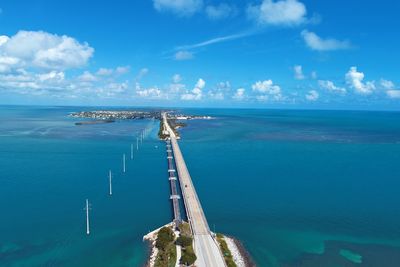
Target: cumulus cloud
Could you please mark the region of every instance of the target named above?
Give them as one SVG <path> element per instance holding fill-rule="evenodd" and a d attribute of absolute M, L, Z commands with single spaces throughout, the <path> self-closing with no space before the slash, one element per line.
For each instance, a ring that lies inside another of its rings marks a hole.
<path fill-rule="evenodd" d="M 141 96 L 139 97 L 152 98 L 160 98 L 162 95 L 162 93 L 160 89 L 156 87 L 151 87 L 151 88 L 136 90 L 137 95 Z"/>
<path fill-rule="evenodd" d="M 305 96 L 308 101 L 314 101 L 318 100 L 319 96 L 319 93 L 315 90 L 310 90 L 306 96 Z"/>
<path fill-rule="evenodd" d="M 238 88 L 235 93 L 232 97 L 233 99 L 238 100 L 243 100 L 245 97 L 245 89 L 243 88 Z"/>
<path fill-rule="evenodd" d="M 301 65 L 297 65 L 293 67 L 294 73 L 294 75 L 295 79 L 300 80 L 301 80 L 305 79 L 305 75 L 303 73 L 302 67 Z"/>
<path fill-rule="evenodd" d="M 13 73 L 0 75 L 0 89 L 1 89 L 20 94 L 41 95 L 51 92 L 53 93 L 56 92 L 63 95 L 66 88 L 68 84 L 65 78 L 64 72 L 60 71 L 53 71 L 42 73 L 36 73 L 28 72 L 22 69 L 17 69 Z"/>
<path fill-rule="evenodd" d="M 237 9 L 236 7 L 225 3 L 222 3 L 218 5 L 210 5 L 206 7 L 205 11 L 208 17 L 212 20 L 217 20 L 227 18 L 233 16 L 237 13 Z"/>
<path fill-rule="evenodd" d="M 257 93 L 259 94 L 256 98 L 261 101 L 263 101 L 267 100 L 271 97 L 275 100 L 280 100 L 282 99 L 282 95 L 280 86 L 274 84 L 272 80 L 265 80 L 263 81 L 258 81 L 254 84 L 252 86 L 252 90 Z"/>
<path fill-rule="evenodd" d="M 116 75 L 120 75 L 128 73 L 130 71 L 130 67 L 128 66 L 119 66 L 114 69 L 110 68 L 100 68 L 96 73 L 96 75 L 101 76 L 110 76 L 114 74 Z"/>
<path fill-rule="evenodd" d="M 364 78 L 364 73 L 360 72 L 357 71 L 357 67 L 351 67 L 349 71 L 346 73 L 345 77 L 346 83 L 358 93 L 361 94 L 368 95 L 366 94 L 371 94 L 375 89 L 375 83 L 372 81 L 363 82 Z"/>
<path fill-rule="evenodd" d="M 321 88 L 329 91 L 334 93 L 345 94 L 346 94 L 347 90 L 345 88 L 336 86 L 332 81 L 326 80 L 319 80 L 318 83 Z"/>
<path fill-rule="evenodd" d="M 64 80 L 65 79 L 65 75 L 64 72 L 50 71 L 52 72 L 41 74 L 37 74 L 38 79 L 43 82 L 44 81 L 55 81 L 60 82 Z"/>
<path fill-rule="evenodd" d="M 258 81 L 254 84 L 252 86 L 253 91 L 255 91 L 261 93 L 278 94 L 281 92 L 281 88 L 277 85 L 274 85 L 272 80 L 265 80 L 263 81 Z"/>
<path fill-rule="evenodd" d="M 190 16 L 197 12 L 201 10 L 203 6 L 203 0 L 153 0 L 153 3 L 156 10 L 161 12 L 165 11 L 167 12 L 171 12 L 180 16 Z"/>
<path fill-rule="evenodd" d="M 88 71 L 84 71 L 84 73 L 79 76 L 78 79 L 81 81 L 88 82 L 92 82 L 97 80 L 97 77 Z"/>
<path fill-rule="evenodd" d="M 115 79 L 117 77 L 111 77 L 108 79 L 101 79 L 101 76 L 97 76 L 88 71 L 85 71 L 78 76 L 67 78 L 65 72 L 57 70 L 37 72 L 36 70 L 26 70 L 21 68 L 13 71 L 14 72 L 0 74 L 0 90 L 7 91 L 12 93 L 36 96 L 43 95 L 54 98 L 79 98 L 81 99 L 97 97 L 102 98 L 107 98 L 125 95 L 128 89 L 128 81 L 121 82 Z"/>
<path fill-rule="evenodd" d="M 186 51 L 179 51 L 175 53 L 174 58 L 176 60 L 180 61 L 193 59 L 194 57 L 192 52 Z"/>
<path fill-rule="evenodd" d="M 342 41 L 331 38 L 324 39 L 320 37 L 315 33 L 307 30 L 302 30 L 301 34 L 307 46 L 313 50 L 322 51 L 328 51 L 346 49 L 352 48 L 350 42 L 346 41 Z"/>
<path fill-rule="evenodd" d="M 80 67 L 84 66 L 93 55 L 94 49 L 86 43 L 80 43 L 75 39 L 65 35 L 61 36 L 41 31 L 20 31 L 15 35 L 10 37 L 6 36 L 0 36 L 0 61 L 2 66 L 0 69 L 4 69 L 8 67 L 16 68 L 21 67 L 31 67 L 62 70 L 72 68 Z"/>
<path fill-rule="evenodd" d="M 281 0 L 277 1 L 269 0 L 263 0 L 260 5 L 253 5 L 249 6 L 248 11 L 248 16 L 260 24 L 269 25 L 278 25 L 291 26 L 298 25 L 306 21 L 306 16 L 307 12 L 306 7 L 303 3 L 296 0 Z"/>
<path fill-rule="evenodd" d="M 389 97 L 393 99 L 400 99 L 400 90 L 387 90 L 386 92 L 388 96 Z"/>
<path fill-rule="evenodd" d="M 231 89 L 231 85 L 229 81 L 224 81 L 217 83 L 215 87 L 213 88 L 208 93 L 209 98 L 217 100 L 221 100 L 225 99 L 225 94 L 229 93 Z"/>
<path fill-rule="evenodd" d="M 206 82 L 202 79 L 200 78 L 197 82 L 194 88 L 193 88 L 191 92 L 181 95 L 181 99 L 184 100 L 201 100 L 202 98 L 203 93 L 202 91 L 204 88 L 206 84 Z"/>
<path fill-rule="evenodd" d="M 395 86 L 393 82 L 389 80 L 381 79 L 380 82 L 381 87 L 384 89 L 389 90 L 394 89 Z"/>

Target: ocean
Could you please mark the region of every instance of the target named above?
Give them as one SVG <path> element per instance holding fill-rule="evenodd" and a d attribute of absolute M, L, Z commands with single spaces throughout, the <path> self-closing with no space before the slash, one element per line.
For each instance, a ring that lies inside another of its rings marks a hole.
<path fill-rule="evenodd" d="M 241 241 L 258 266 L 400 266 L 400 112 L 218 109 L 180 109 L 183 113 L 214 116 L 212 120 L 190 120 L 181 131 L 181 148 L 211 229 L 235 237 Z M 0 266 L 142 266 L 146 260 L 148 249 L 142 238 L 148 232 L 171 221 L 172 215 L 164 144 L 157 137 L 159 121 L 139 120 L 90 125 L 75 125 L 76 118 L 67 117 L 70 112 L 100 108 L 78 107 L 46 107 L 0 106 Z M 149 129 L 150 133 L 130 160 L 130 147 L 142 129 Z M 85 199 L 90 201 L 91 234 L 86 236 Z M 113 196 L 108 195 L 108 170 L 113 172 Z M 122 156 L 127 154 L 127 173 L 122 173 Z"/>

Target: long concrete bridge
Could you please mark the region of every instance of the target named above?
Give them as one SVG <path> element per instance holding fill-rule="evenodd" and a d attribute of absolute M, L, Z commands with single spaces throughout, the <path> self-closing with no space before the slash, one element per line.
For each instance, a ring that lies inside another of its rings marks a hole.
<path fill-rule="evenodd" d="M 181 219 L 180 207 L 179 202 L 180 196 L 177 189 L 176 182 L 177 182 L 176 171 L 173 163 L 173 159 L 170 141 L 168 139 L 167 142 L 167 153 L 168 169 L 168 173 L 171 191 L 171 195 L 170 198 L 172 201 L 173 210 L 174 214 L 174 222 L 176 226 L 179 226 Z"/>
<path fill-rule="evenodd" d="M 170 144 L 171 144 L 178 176 L 187 216 L 194 238 L 194 248 L 197 258 L 195 265 L 199 267 L 226 267 L 225 262 L 221 253 L 219 247 L 210 230 L 204 213 L 188 170 L 174 132 L 168 123 L 167 117 L 167 113 L 162 114 L 164 128 L 170 137 Z"/>

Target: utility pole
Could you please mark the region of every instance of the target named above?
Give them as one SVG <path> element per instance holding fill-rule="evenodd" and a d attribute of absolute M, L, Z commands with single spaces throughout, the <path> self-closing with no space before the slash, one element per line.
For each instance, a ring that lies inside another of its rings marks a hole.
<path fill-rule="evenodd" d="M 112 173 L 110 169 L 109 174 L 109 195 L 112 195 Z"/>
<path fill-rule="evenodd" d="M 123 154 L 123 173 L 127 172 L 126 171 L 126 156 L 127 155 Z"/>
<path fill-rule="evenodd" d="M 86 209 L 85 207 L 86 213 L 86 232 L 88 236 L 90 233 L 89 215 L 89 211 L 90 207 L 89 206 L 89 202 L 87 198 L 86 201 Z"/>

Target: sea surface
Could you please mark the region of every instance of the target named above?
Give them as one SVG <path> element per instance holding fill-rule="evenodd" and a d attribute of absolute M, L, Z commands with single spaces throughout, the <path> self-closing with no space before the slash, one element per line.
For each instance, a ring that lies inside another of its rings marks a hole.
<path fill-rule="evenodd" d="M 400 266 L 400 112 L 214 109 L 187 109 L 180 112 L 214 116 L 212 120 L 190 120 L 181 131 L 181 148 L 210 226 L 213 230 L 239 238 L 258 266 L 379 266 Z M 44 107 L 0 106 L 0 266 L 142 266 L 146 260 L 148 249 L 142 238 L 148 232 L 171 221 L 172 217 L 169 193 L 165 144 L 157 139 L 159 121 L 138 120 L 92 125 L 74 125 L 79 120 L 68 116 L 71 112 L 98 109 L 85 107 Z M 86 234 L 85 199 L 91 203 L 90 218 L 90 235 Z M 136 138 L 144 128 L 150 133 L 136 151 Z M 108 170 L 113 172 L 113 196 L 109 195 Z M 127 159 L 127 172 L 122 173 L 122 156 L 125 152 Z M 134 144 L 134 160 L 130 159 L 131 144 Z"/>

